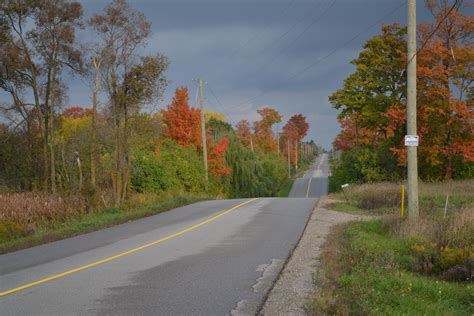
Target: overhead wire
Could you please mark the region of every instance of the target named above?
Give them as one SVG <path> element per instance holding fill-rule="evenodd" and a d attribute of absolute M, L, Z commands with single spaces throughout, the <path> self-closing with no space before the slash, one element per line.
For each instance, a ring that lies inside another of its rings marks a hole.
<path fill-rule="evenodd" d="M 233 51 L 229 57 L 230 59 L 234 58 L 241 49 L 245 47 L 258 38 L 261 34 L 255 32 L 253 36 L 252 36 L 244 43 L 239 43 L 239 46 Z M 296 0 L 290 0 L 290 1 L 287 6 L 283 10 L 280 15 L 279 15 L 274 19 L 279 19 L 285 16 L 290 8 L 292 7 Z M 263 32 L 260 33 L 264 34 L 271 24 L 271 22 L 267 22 L 263 28 Z"/>
<path fill-rule="evenodd" d="M 365 28 L 360 32 L 344 43 L 344 44 L 333 50 L 324 56 L 319 58 L 315 61 L 306 66 L 302 69 L 296 73 L 285 79 L 284 81 L 289 81 L 294 79 L 300 76 L 323 61 L 336 53 L 351 43 L 362 35 L 366 33 L 375 26 L 379 24 L 386 18 L 392 15 L 400 9 L 406 5 L 406 1 L 403 1 L 402 3 L 387 13 L 381 18 L 376 21 L 376 22 Z M 245 101 L 230 107 L 229 109 L 244 105 L 254 101 L 259 98 L 269 93 L 264 91 L 259 94 L 255 95 L 256 96 L 250 98 Z"/>
<path fill-rule="evenodd" d="M 285 52 L 289 49 L 300 39 L 317 23 L 323 18 L 326 14 L 335 4 L 337 0 L 333 0 L 329 6 L 319 15 L 316 16 L 292 41 L 277 53 L 270 61 L 266 63 L 261 67 L 256 70 L 256 72 L 259 72 L 264 69 L 273 64 L 280 56 L 284 55 L 286 56 Z"/>

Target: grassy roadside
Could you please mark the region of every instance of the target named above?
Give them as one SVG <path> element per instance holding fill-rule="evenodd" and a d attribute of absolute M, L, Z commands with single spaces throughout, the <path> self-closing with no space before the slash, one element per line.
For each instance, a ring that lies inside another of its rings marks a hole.
<path fill-rule="evenodd" d="M 1 254 L 58 240 L 63 239 L 123 223 L 132 220 L 158 214 L 171 209 L 211 198 L 204 195 L 181 195 L 179 196 L 169 196 L 163 199 L 155 199 L 140 203 L 140 201 L 134 200 L 119 208 L 105 208 L 87 213 L 79 213 L 68 217 L 58 221 L 43 221 L 36 224 L 33 232 L 12 234 L 10 227 L 0 226 L 0 254 Z"/>
<path fill-rule="evenodd" d="M 335 227 L 328 238 L 321 256 L 321 268 L 317 273 L 315 281 L 319 290 L 317 295 L 311 298 L 307 306 L 309 313 L 315 315 L 327 314 L 346 315 L 354 314 L 423 315 L 474 315 L 474 197 L 474 180 L 443 183 L 422 184 L 420 192 L 420 220 L 413 222 L 399 217 L 400 195 L 400 185 L 388 183 L 368 184 L 353 187 L 344 195 L 332 195 L 332 198 L 339 201 L 328 206 L 331 210 L 356 214 L 379 215 L 376 220 L 351 223 Z M 449 203 L 445 214 L 446 195 L 449 195 Z"/>
<path fill-rule="evenodd" d="M 280 197 L 288 197 L 294 182 L 294 179 L 287 179 L 284 184 L 281 190 L 279 191 L 277 196 Z"/>
<path fill-rule="evenodd" d="M 472 304 L 474 291 L 472 283 L 449 282 L 410 271 L 410 264 L 414 259 L 410 240 L 405 238 L 394 238 L 382 221 L 369 221 L 352 223 L 340 226 L 333 230 L 322 254 L 322 260 L 324 268 L 323 276 L 316 277 L 319 288 L 319 294 L 308 303 L 308 312 L 313 315 L 329 314 L 346 315 L 350 314 L 417 315 L 472 315 L 474 308 Z"/>

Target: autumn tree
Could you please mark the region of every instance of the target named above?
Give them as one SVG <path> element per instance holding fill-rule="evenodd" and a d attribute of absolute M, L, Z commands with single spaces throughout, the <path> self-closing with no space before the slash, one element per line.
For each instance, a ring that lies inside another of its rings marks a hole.
<path fill-rule="evenodd" d="M 251 147 L 252 137 L 252 133 L 251 129 L 250 124 L 247 120 L 242 120 L 237 123 L 236 128 L 236 134 L 238 137 L 240 141 L 245 147 L 249 148 Z"/>
<path fill-rule="evenodd" d="M 153 56 L 137 57 L 140 48 L 144 46 L 151 31 L 151 24 L 145 17 L 143 13 L 134 10 L 123 0 L 113 0 L 104 10 L 103 14 L 96 14 L 90 19 L 89 24 L 101 40 L 101 55 L 105 57 L 101 69 L 104 87 L 108 95 L 112 122 L 114 129 L 114 166 L 112 172 L 112 179 L 115 204 L 120 204 L 126 197 L 129 186 L 132 156 L 129 140 L 130 134 L 130 120 L 139 113 L 142 105 L 148 103 L 161 96 L 167 83 L 163 74 L 169 62 L 166 57 L 158 54 Z"/>
<path fill-rule="evenodd" d="M 426 1 L 428 9 L 433 13 L 434 22 L 430 24 L 424 23 L 418 26 L 419 50 L 417 57 L 417 80 L 418 84 L 417 107 L 417 124 L 420 137 L 419 156 L 419 172 L 422 179 L 449 179 L 472 171 L 472 156 L 473 138 L 472 127 L 473 113 L 470 109 L 472 102 L 468 95 L 472 89 L 472 48 L 473 18 L 460 13 L 466 2 L 460 0 L 454 10 L 443 20 L 452 5 L 447 1 Z M 338 149 L 352 150 L 359 145 L 376 154 L 373 159 L 385 165 L 379 169 L 387 178 L 398 175 L 403 178 L 406 161 L 406 149 L 403 143 L 406 127 L 406 105 L 404 101 L 406 86 L 404 72 L 407 63 L 405 29 L 395 24 L 382 26 L 382 34 L 370 39 L 357 59 L 352 62 L 356 67 L 355 72 L 345 80 L 343 89 L 337 91 L 329 98 L 334 107 L 341 110 L 339 117 L 342 129 L 335 142 Z M 362 149 L 356 152 L 367 154 Z M 433 32 L 439 23 L 440 28 Z"/>
<path fill-rule="evenodd" d="M 65 96 L 66 87 L 60 80 L 63 69 L 68 69 L 75 73 L 80 72 L 82 63 L 75 35 L 75 30 L 80 24 L 83 12 L 82 7 L 78 2 L 60 0 L 16 1 L 10 0 L 1 2 L 0 10 L 2 18 L 0 23 L 5 32 L 0 48 L 2 77 L 0 87 L 12 96 L 12 103 L 5 109 L 16 113 L 15 119 L 20 120 L 20 124 L 25 122 L 30 131 L 37 125 L 37 130 L 42 136 L 42 155 L 43 188 L 47 191 L 49 182 L 54 193 L 56 186 L 54 141 L 54 127 L 55 109 Z"/>
<path fill-rule="evenodd" d="M 199 109 L 189 106 L 189 92 L 187 87 L 181 87 L 176 89 L 172 102 L 168 105 L 167 109 L 161 111 L 166 128 L 165 131 L 165 136 L 170 138 L 180 145 L 185 146 L 193 145 L 197 146 L 201 146 L 200 114 Z"/>
<path fill-rule="evenodd" d="M 277 145 L 276 141 L 275 134 L 272 129 L 273 125 L 281 122 L 282 117 L 276 110 L 268 107 L 260 109 L 256 112 L 261 116 L 261 120 L 254 122 L 253 126 L 255 138 L 255 144 L 257 148 L 265 152 L 277 152 Z"/>
<path fill-rule="evenodd" d="M 306 121 L 306 117 L 300 114 L 296 114 L 291 117 L 288 121 L 283 128 L 283 132 L 285 133 L 287 140 L 290 144 L 290 159 L 295 166 L 298 167 L 298 149 L 300 141 L 305 137 L 309 129 L 309 125 Z"/>

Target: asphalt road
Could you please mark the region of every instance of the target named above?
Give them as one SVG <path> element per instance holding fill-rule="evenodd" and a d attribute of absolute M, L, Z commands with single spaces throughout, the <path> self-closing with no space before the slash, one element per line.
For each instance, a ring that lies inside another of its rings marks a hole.
<path fill-rule="evenodd" d="M 325 165 L 324 159 L 318 161 L 307 175 L 313 179 L 309 191 L 310 198 L 271 198 L 207 201 L 186 206 L 161 214 L 87 234 L 7 254 L 0 256 L 0 315 L 205 315 L 254 314 L 259 308 L 288 256 L 300 238 L 318 195 L 326 192 L 324 177 L 319 176 Z M 302 186 L 291 191 L 297 196 L 305 195 L 309 188 Z"/>
<path fill-rule="evenodd" d="M 327 181 L 330 170 L 329 165 L 328 158 L 327 154 L 324 153 L 318 157 L 315 163 L 312 164 L 308 171 L 306 171 L 303 177 L 296 179 L 290 192 L 289 197 L 304 197 L 309 198 L 322 196 L 327 194 Z"/>

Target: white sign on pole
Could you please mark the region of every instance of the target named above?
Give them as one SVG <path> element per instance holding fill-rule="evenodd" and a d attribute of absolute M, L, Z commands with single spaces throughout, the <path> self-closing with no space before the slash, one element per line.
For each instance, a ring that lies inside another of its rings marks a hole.
<path fill-rule="evenodd" d="M 341 188 L 345 188 L 349 187 L 349 184 L 345 184 L 341 185 Z"/>
<path fill-rule="evenodd" d="M 419 145 L 419 136 L 417 135 L 405 135 L 405 139 L 404 137 L 405 142 L 405 146 L 415 147 Z"/>

